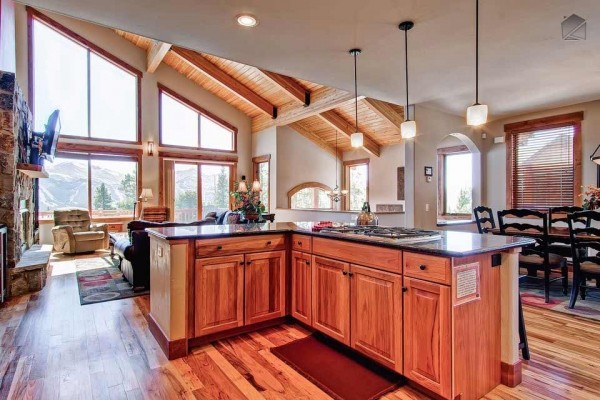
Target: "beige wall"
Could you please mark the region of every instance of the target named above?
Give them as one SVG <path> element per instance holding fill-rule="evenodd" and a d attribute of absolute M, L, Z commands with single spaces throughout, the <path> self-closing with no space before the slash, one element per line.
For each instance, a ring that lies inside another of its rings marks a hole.
<path fill-rule="evenodd" d="M 277 189 L 277 169 L 278 165 L 277 152 L 277 127 L 271 127 L 252 135 L 252 157 L 270 155 L 271 157 L 270 161 L 269 180 L 270 191 L 269 196 L 269 211 L 272 212 L 276 209 Z M 246 178 L 250 179 L 253 177 L 249 176 Z"/>
<path fill-rule="evenodd" d="M 158 146 L 158 92 L 157 83 L 161 83 L 194 102 L 238 128 L 238 176 L 245 175 L 251 176 L 251 121 L 249 117 L 227 103 L 205 90 L 163 63 L 153 74 L 145 72 L 146 66 L 146 52 L 118 35 L 113 30 L 100 26 L 54 14 L 46 13 L 51 17 L 80 35 L 138 69 L 144 72 L 141 83 L 142 99 L 142 140 L 144 144 L 149 140 L 154 140 Z M 24 5 L 17 4 L 16 9 L 17 79 L 25 94 L 28 95 L 28 79 L 27 70 L 28 66 L 27 45 L 27 15 Z M 156 204 L 158 200 L 158 156 L 150 157 L 144 155 L 142 161 L 142 186 L 151 188 L 156 195 L 150 204 Z M 49 233 L 50 227 L 46 225 L 41 233 L 42 239 L 46 243 L 50 242 Z M 115 145 L 121 147 L 141 147 L 134 145 Z M 116 144 L 97 142 L 109 146 Z"/>
<path fill-rule="evenodd" d="M 506 208 L 506 163 L 507 157 L 506 144 L 493 144 L 493 137 L 504 137 L 504 124 L 580 111 L 584 111 L 584 119 L 582 123 L 582 181 L 584 186 L 596 184 L 596 165 L 588 159 L 600 141 L 600 101 L 593 101 L 565 107 L 533 113 L 503 119 L 491 122 L 485 126 L 489 138 L 485 141 L 486 159 L 486 171 L 485 175 L 487 184 L 485 191 L 484 202 L 495 211 Z"/>

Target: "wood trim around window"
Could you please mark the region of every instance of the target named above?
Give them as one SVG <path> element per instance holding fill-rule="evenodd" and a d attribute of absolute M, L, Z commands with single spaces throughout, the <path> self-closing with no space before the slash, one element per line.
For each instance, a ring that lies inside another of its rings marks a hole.
<path fill-rule="evenodd" d="M 142 128 L 142 96 L 141 89 L 143 72 L 117 57 L 51 18 L 32 7 L 26 6 L 27 15 L 28 47 L 28 102 L 32 115 L 35 115 L 34 99 L 35 95 L 34 88 L 34 54 L 33 20 L 35 19 L 43 23 L 73 41 L 108 61 L 136 76 L 137 96 L 136 102 L 137 112 L 137 125 L 136 140 L 132 141 L 96 138 L 88 136 L 76 136 L 62 135 L 62 137 L 70 137 L 80 140 L 92 140 L 96 141 L 124 143 L 141 144 Z"/>
<path fill-rule="evenodd" d="M 266 211 L 268 212 L 271 207 L 271 197 L 270 199 L 271 191 L 271 165 L 270 161 L 272 155 L 268 154 L 266 155 L 258 156 L 252 158 L 253 168 L 252 167 L 253 175 L 253 181 L 258 180 L 259 172 L 259 165 L 263 163 L 267 163 L 268 167 L 269 175 L 267 185 L 268 202 L 268 206 Z"/>
<path fill-rule="evenodd" d="M 570 126 L 574 126 L 573 147 L 574 188 L 574 195 L 573 204 L 579 207 L 582 203 L 582 198 L 579 196 L 582 183 L 582 143 L 581 122 L 584 118 L 584 111 L 570 113 L 517 122 L 504 125 L 506 153 L 506 204 L 507 208 L 513 208 L 513 172 L 512 167 L 513 161 L 512 136 L 519 133 Z"/>
<path fill-rule="evenodd" d="M 457 145 L 437 149 L 437 165 L 438 169 L 437 174 L 437 218 L 443 220 L 471 219 L 471 214 L 447 214 L 445 209 L 447 194 L 445 186 L 445 161 L 447 155 L 472 153 L 466 145 Z"/>
<path fill-rule="evenodd" d="M 288 208 L 292 210 L 292 196 L 298 192 L 304 189 L 309 188 L 318 188 L 327 192 L 333 190 L 328 186 L 318 182 L 305 182 L 298 185 L 289 190 L 287 194 L 288 202 Z M 332 207 L 327 209 L 328 210 L 334 208 L 332 203 Z M 297 209 L 300 210 L 312 210 L 310 209 Z"/>
<path fill-rule="evenodd" d="M 349 167 L 357 165 L 367 165 L 367 182 L 366 201 L 369 202 L 370 182 L 370 170 L 369 166 L 370 160 L 369 158 L 362 158 L 364 159 L 359 159 L 343 161 L 342 187 L 349 190 L 348 195 L 344 197 L 343 202 L 343 206 L 344 210 L 349 211 L 357 211 L 355 210 L 350 210 L 350 198 L 349 175 Z"/>
<path fill-rule="evenodd" d="M 157 82 L 158 90 L 158 101 L 159 107 L 158 111 L 159 121 L 159 146 L 169 148 L 189 149 L 196 150 L 202 150 L 214 152 L 229 153 L 237 153 L 238 142 L 237 138 L 238 134 L 238 128 L 195 103 L 162 84 Z M 199 147 L 193 147 L 172 145 L 164 144 L 162 138 L 162 92 L 191 108 L 199 114 L 209 119 L 233 133 L 233 150 L 222 150 L 206 148 L 201 148 L 201 129 L 199 124 L 198 131 L 198 139 Z"/>

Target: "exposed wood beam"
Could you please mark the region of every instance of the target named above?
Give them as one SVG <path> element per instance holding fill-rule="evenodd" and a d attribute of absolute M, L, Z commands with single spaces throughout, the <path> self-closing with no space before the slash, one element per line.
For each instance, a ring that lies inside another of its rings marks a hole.
<path fill-rule="evenodd" d="M 293 101 L 284 105 L 279 107 L 278 118 L 274 120 L 270 119 L 265 116 L 259 116 L 252 119 L 252 132 L 255 133 L 267 128 L 274 126 L 282 126 L 287 125 L 320 113 L 340 106 L 349 101 L 354 99 L 354 95 L 344 91 L 327 87 L 324 87 L 311 93 L 311 106 L 306 106 L 300 105 L 297 101 Z"/>
<path fill-rule="evenodd" d="M 306 106 L 310 106 L 311 98 L 310 92 L 292 78 L 287 76 L 278 74 L 273 72 L 261 69 L 260 72 L 266 77 L 302 103 Z"/>
<path fill-rule="evenodd" d="M 155 40 L 152 45 L 148 50 L 147 55 L 147 72 L 154 73 L 170 49 L 172 45 L 170 44 Z"/>
<path fill-rule="evenodd" d="M 368 108 L 375 113 L 397 131 L 397 133 L 400 133 L 400 126 L 403 121 L 404 123 L 404 114 L 401 114 L 388 103 L 386 102 L 370 98 L 365 98 L 364 101 Z"/>
<path fill-rule="evenodd" d="M 336 112 L 332 110 L 330 110 L 319 114 L 319 116 L 323 121 L 349 138 L 355 131 L 355 128 L 353 124 L 349 122 Z M 363 148 L 368 152 L 378 157 L 380 156 L 381 150 L 380 145 L 375 142 L 370 136 L 363 132 L 364 137 L 363 144 Z"/>
<path fill-rule="evenodd" d="M 335 147 L 331 145 L 316 134 L 311 131 L 307 129 L 298 122 L 294 122 L 288 126 L 303 136 L 319 146 L 321 148 L 326 151 L 333 156 L 337 156 L 340 160 L 343 159 L 343 153 L 339 149 L 337 153 Z"/>
<path fill-rule="evenodd" d="M 266 100 L 218 67 L 200 54 L 194 51 L 182 48 L 177 46 L 174 46 L 170 49 L 184 60 L 201 71 L 213 80 L 225 88 L 236 94 L 263 112 L 267 118 L 272 119 L 277 118 L 278 112 L 277 107 Z"/>

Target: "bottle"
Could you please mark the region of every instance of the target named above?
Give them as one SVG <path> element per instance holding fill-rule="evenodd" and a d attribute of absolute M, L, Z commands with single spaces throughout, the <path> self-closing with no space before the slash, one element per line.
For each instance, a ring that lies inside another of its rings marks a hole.
<path fill-rule="evenodd" d="M 371 212 L 370 206 L 368 202 L 364 202 L 362 207 L 362 211 L 358 215 L 356 221 L 356 225 L 378 225 L 378 219 L 375 214 Z"/>

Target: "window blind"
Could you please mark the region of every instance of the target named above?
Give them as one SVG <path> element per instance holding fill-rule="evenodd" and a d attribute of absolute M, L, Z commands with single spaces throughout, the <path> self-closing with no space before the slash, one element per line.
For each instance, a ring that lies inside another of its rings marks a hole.
<path fill-rule="evenodd" d="M 511 134 L 512 162 L 512 207 L 519 208 L 546 210 L 550 207 L 573 205 L 574 199 L 575 172 L 574 167 L 574 138 L 579 125 L 575 124 L 515 133 Z"/>

